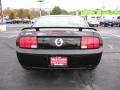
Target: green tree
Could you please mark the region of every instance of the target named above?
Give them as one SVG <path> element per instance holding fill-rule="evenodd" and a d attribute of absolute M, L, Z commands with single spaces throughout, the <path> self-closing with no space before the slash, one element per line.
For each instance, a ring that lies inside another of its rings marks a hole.
<path fill-rule="evenodd" d="M 59 8 L 61 7 L 55 6 L 51 12 L 50 14 L 53 15 L 65 14 L 69 14 L 66 10 Z"/>
<path fill-rule="evenodd" d="M 12 11 L 13 14 L 13 10 L 12 9 L 8 7 L 8 8 L 3 11 L 3 14 L 7 16 L 10 16 Z"/>
<path fill-rule="evenodd" d="M 52 11 L 51 14 L 51 15 L 55 15 L 62 14 L 62 11 L 60 7 L 56 6 L 55 6 Z"/>
<path fill-rule="evenodd" d="M 97 14 L 97 10 L 94 10 L 94 14 Z"/>
<path fill-rule="evenodd" d="M 66 14 L 64 15 L 69 14 L 66 10 L 62 9 L 61 10 L 61 14 Z"/>
<path fill-rule="evenodd" d="M 11 12 L 9 16 L 10 19 L 15 19 L 16 17 L 14 12 Z"/>
<path fill-rule="evenodd" d="M 33 19 L 31 18 L 39 17 L 39 11 L 34 9 L 35 8 L 31 8 L 30 10 L 29 8 L 29 15 L 28 13 L 29 17 L 27 18 Z"/>
<path fill-rule="evenodd" d="M 112 14 L 112 11 L 111 10 L 107 10 L 108 14 Z"/>
<path fill-rule="evenodd" d="M 21 9 L 19 10 L 18 11 L 17 16 L 20 18 L 24 18 L 25 14 L 24 15 L 24 11 L 25 10 Z"/>

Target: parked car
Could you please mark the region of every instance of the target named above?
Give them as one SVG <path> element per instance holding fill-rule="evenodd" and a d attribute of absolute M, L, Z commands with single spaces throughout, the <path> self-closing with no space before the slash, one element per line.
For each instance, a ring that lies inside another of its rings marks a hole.
<path fill-rule="evenodd" d="M 7 24 L 13 24 L 13 20 L 11 19 L 6 19 L 5 22 Z"/>
<path fill-rule="evenodd" d="M 92 26 L 90 27 L 94 26 L 98 27 L 100 23 L 99 22 L 97 19 L 88 19 L 88 22 L 89 26 Z"/>
<path fill-rule="evenodd" d="M 30 19 L 22 19 L 22 22 L 20 23 L 25 24 L 30 24 L 31 23 Z"/>
<path fill-rule="evenodd" d="M 120 27 L 120 16 L 118 16 L 117 19 L 113 19 L 113 26 L 115 26 L 115 25 Z"/>
<path fill-rule="evenodd" d="M 49 16 L 43 16 L 38 19 L 33 25 L 32 27 L 24 28 L 23 27 L 22 31 L 17 38 L 16 43 L 16 53 L 19 61 L 22 67 L 29 70 L 36 68 L 43 69 L 75 69 L 86 68 L 90 70 L 92 70 L 96 68 L 100 61 L 101 60 L 103 43 L 101 37 L 94 28 L 90 28 L 87 22 L 82 19 L 82 18 L 78 16 L 66 15 L 53 15 Z"/>
<path fill-rule="evenodd" d="M 110 26 L 113 27 L 113 21 L 109 19 L 103 19 L 100 21 L 100 25 L 106 27 Z"/>
<path fill-rule="evenodd" d="M 13 19 L 13 24 L 18 24 L 22 23 L 22 19 Z"/>

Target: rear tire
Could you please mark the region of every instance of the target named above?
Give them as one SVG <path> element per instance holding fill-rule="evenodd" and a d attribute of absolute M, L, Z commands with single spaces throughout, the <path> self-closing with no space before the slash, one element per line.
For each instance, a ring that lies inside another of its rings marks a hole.
<path fill-rule="evenodd" d="M 120 23 L 119 26 L 120 28 Z"/>
<path fill-rule="evenodd" d="M 105 24 L 102 26 L 107 27 L 107 25 Z"/>
<path fill-rule="evenodd" d="M 98 25 L 95 26 L 98 27 Z"/>

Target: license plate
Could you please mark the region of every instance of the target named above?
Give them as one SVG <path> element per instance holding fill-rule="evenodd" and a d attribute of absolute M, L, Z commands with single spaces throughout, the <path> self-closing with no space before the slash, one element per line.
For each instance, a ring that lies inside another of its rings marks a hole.
<path fill-rule="evenodd" d="M 67 66 L 68 62 L 68 60 L 66 56 L 54 56 L 50 57 L 50 65 L 53 66 Z"/>

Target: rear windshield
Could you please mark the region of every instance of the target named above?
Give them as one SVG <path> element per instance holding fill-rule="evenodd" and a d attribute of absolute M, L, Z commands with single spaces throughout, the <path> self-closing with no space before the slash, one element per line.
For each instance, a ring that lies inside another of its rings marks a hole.
<path fill-rule="evenodd" d="M 86 21 L 85 21 L 80 17 L 76 16 L 70 17 L 71 16 L 65 17 L 59 17 L 47 16 L 49 17 L 45 16 L 47 17 L 42 17 L 37 20 L 38 21 L 34 23 L 33 27 L 88 27 L 88 25 Z"/>

